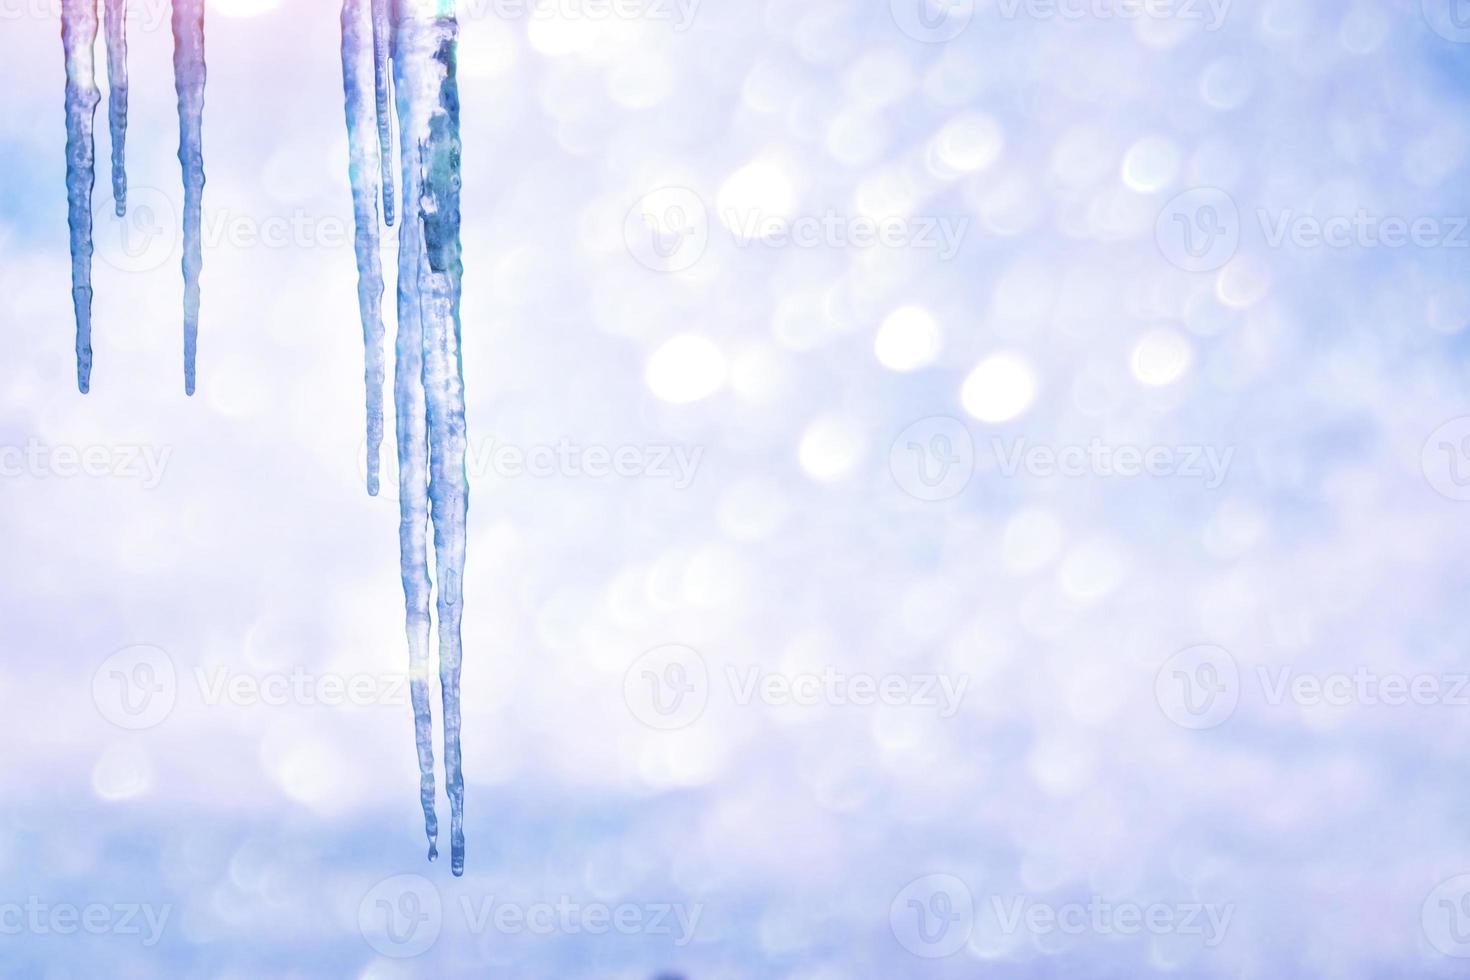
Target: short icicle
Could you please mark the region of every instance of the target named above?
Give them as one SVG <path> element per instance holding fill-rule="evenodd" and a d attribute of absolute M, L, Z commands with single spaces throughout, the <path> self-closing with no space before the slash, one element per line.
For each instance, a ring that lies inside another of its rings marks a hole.
<path fill-rule="evenodd" d="M 126 0 L 105 0 L 105 27 L 109 89 L 108 105 L 111 142 L 112 182 L 116 216 L 123 217 L 126 213 L 127 183 L 125 161 L 125 152 L 128 106 L 128 80 L 126 24 Z"/>
<path fill-rule="evenodd" d="M 365 351 L 367 493 L 378 495 L 380 454 L 384 433 L 383 387 L 385 378 L 384 331 L 381 306 L 384 285 L 381 267 L 378 202 L 380 156 L 377 141 L 377 110 L 374 75 L 374 38 L 371 15 L 363 0 L 344 0 L 341 16 L 343 72 L 350 161 L 349 170 L 355 221 L 355 248 L 358 276 L 358 296 Z"/>
<path fill-rule="evenodd" d="M 205 180 L 202 149 L 202 118 L 206 77 L 204 42 L 204 0 L 172 0 L 172 26 L 175 43 L 174 66 L 180 129 L 179 159 L 182 167 L 184 194 L 183 235 L 185 389 L 187 395 L 194 395 L 196 384 L 196 358 L 200 300 L 199 277 L 202 265 L 202 199 Z"/>
<path fill-rule="evenodd" d="M 442 693 L 446 790 L 451 806 L 451 871 L 457 876 L 464 872 L 463 802 L 464 798 L 460 737 L 461 616 L 468 493 L 465 459 L 467 442 L 460 346 L 460 138 L 456 64 L 457 24 L 451 0 L 397 0 L 401 15 L 396 26 L 395 77 L 403 169 L 404 218 L 400 230 L 400 355 L 404 322 L 415 323 L 421 342 L 422 393 L 425 398 L 429 447 L 428 490 L 435 541 L 435 565 L 438 577 L 439 655 Z M 423 459 L 403 460 L 400 468 L 423 465 Z"/>
<path fill-rule="evenodd" d="M 95 112 L 101 98 L 95 80 L 94 50 L 98 24 L 96 0 L 62 0 L 62 36 L 65 59 L 66 180 L 68 195 L 72 290 L 76 326 L 75 345 L 78 388 L 84 394 L 89 391 L 92 362 L 91 332 L 93 231 L 92 196 L 95 180 L 95 151 L 94 132 Z"/>

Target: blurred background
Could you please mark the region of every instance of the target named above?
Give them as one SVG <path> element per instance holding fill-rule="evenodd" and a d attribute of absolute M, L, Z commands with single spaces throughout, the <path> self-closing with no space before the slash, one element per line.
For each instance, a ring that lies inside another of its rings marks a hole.
<path fill-rule="evenodd" d="M 791 978 L 1461 976 L 1470 952 L 1470 666 L 1463 606 L 1469 565 L 1470 12 L 1442 0 L 462 0 L 464 355 L 471 445 L 464 677 L 467 875 L 424 861 L 398 574 L 396 500 L 364 493 L 362 383 L 337 8 L 291 0 L 209 0 L 203 298 L 197 397 L 182 394 L 178 138 L 166 0 L 131 0 L 130 214 L 112 217 L 102 58 L 93 393 L 75 392 L 57 0 L 0 0 L 0 323 L 0 625 L 0 976 Z"/>

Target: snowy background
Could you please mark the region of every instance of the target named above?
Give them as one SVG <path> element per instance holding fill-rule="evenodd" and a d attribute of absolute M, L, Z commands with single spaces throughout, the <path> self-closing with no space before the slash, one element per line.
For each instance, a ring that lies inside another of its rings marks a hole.
<path fill-rule="evenodd" d="M 130 217 L 110 217 L 102 124 L 93 394 L 74 390 L 57 0 L 0 0 L 0 323 L 0 625 L 0 975 L 19 977 L 506 977 L 719 978 L 1463 976 L 1470 949 L 1470 632 L 1464 617 L 1470 488 L 1470 178 L 1470 19 L 1457 0 L 866 0 L 463 0 L 465 366 L 472 452 L 464 689 L 468 872 L 424 862 L 397 571 L 396 503 L 362 491 L 361 376 L 336 8 L 325 0 L 209 0 L 204 290 L 197 397 L 182 395 L 177 139 L 166 2 L 131 0 Z"/>

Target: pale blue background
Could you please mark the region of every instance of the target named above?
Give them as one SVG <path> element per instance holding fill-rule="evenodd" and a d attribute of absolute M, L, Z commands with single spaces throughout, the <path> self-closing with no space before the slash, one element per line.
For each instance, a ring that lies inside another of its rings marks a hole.
<path fill-rule="evenodd" d="M 1252 683 L 1257 667 L 1452 675 L 1470 661 L 1464 612 L 1470 505 L 1439 494 L 1449 460 L 1420 454 L 1433 431 L 1470 411 L 1465 355 L 1470 248 L 1271 248 L 1254 210 L 1449 218 L 1470 213 L 1470 48 L 1433 31 L 1416 0 L 1235 0 L 1224 22 L 1004 17 L 1002 0 L 979 0 L 964 31 L 942 44 L 905 35 L 885 0 L 704 0 L 686 31 L 664 20 L 550 23 L 484 13 L 463 23 L 465 368 L 472 438 L 507 443 L 699 447 L 697 480 L 476 477 L 464 593 L 468 875 L 424 863 L 408 709 L 205 704 L 194 669 L 387 674 L 404 663 L 394 502 L 368 499 L 360 487 L 361 379 L 336 12 L 328 2 L 219 0 L 209 15 L 205 212 L 234 229 L 298 217 L 330 238 L 294 234 L 279 248 L 225 237 L 205 252 L 198 397 L 182 396 L 172 44 L 154 1 L 134 5 L 131 178 L 164 236 L 128 260 L 114 222 L 99 227 L 93 394 L 74 391 L 63 166 L 62 59 L 55 15 L 44 2 L 0 2 L 0 324 L 0 444 L 168 447 L 162 483 L 30 473 L 1 479 L 0 902 L 171 904 L 157 948 L 129 936 L 0 935 L 0 975 L 20 977 L 649 977 L 668 969 L 692 978 L 1460 976 L 1420 923 L 1431 890 L 1470 869 L 1470 706 L 1271 706 Z M 889 906 L 911 880 L 932 872 L 957 876 L 975 897 L 1230 903 L 1233 923 L 1217 948 L 1182 936 L 996 936 L 981 920 L 952 957 L 914 957 L 893 933 Z M 696 940 L 678 949 L 665 936 L 472 936 L 455 920 L 419 958 L 380 958 L 358 929 L 358 906 L 380 878 L 422 874 L 445 898 L 703 904 Z M 713 214 L 729 179 L 755 160 L 783 175 L 789 212 L 965 217 L 969 231 L 951 261 L 914 249 L 739 247 Z M 737 706 L 719 684 L 727 664 L 969 675 L 969 695 L 953 719 L 910 708 Z M 1119 444 L 1233 447 L 1233 467 L 1218 489 L 1187 478 L 1010 477 L 997 471 L 991 438 L 1069 446 L 1097 437 Z M 644 726 L 624 701 L 624 674 L 643 651 L 675 642 L 699 651 L 717 684 L 704 715 L 676 733 Z M 1246 681 L 1234 717 L 1202 732 L 1173 725 L 1155 699 L 1155 676 L 1176 651 L 1205 642 L 1229 649 Z M 1154 238 L 1166 202 L 1197 185 L 1223 188 L 1245 218 L 1234 265 L 1201 274 L 1176 269 Z M 141 643 L 165 650 L 181 677 L 176 707 L 162 724 L 134 733 L 111 724 L 92 697 L 92 675 L 114 651 Z M 915 501 L 890 471 L 890 446 L 907 425 L 936 415 L 960 419 L 975 442 L 975 477 L 949 501 Z M 659 187 L 685 187 L 710 208 L 708 251 L 684 272 L 650 271 L 626 247 L 625 215 Z M 1036 397 L 1003 422 L 974 417 L 961 391 L 970 370 L 999 351 L 1029 363 Z M 904 305 L 924 306 L 943 339 L 930 365 L 899 373 L 874 355 L 879 325 Z M 692 402 L 675 403 L 649 357 L 682 333 L 708 339 Z M 1189 360 L 1151 387 L 1132 370 L 1135 350 L 1154 341 Z M 935 138 L 958 119 L 990 140 L 958 171 Z M 1126 161 L 1141 141 L 1165 159 L 1141 177 Z"/>

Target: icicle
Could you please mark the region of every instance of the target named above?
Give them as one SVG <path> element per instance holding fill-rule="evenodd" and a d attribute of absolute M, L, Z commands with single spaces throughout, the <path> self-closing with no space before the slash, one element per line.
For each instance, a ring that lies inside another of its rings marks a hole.
<path fill-rule="evenodd" d="M 109 116 L 111 140 L 112 179 L 116 215 L 121 218 L 126 212 L 127 181 L 125 163 L 125 151 L 128 105 L 127 43 L 126 36 L 126 0 L 105 0 L 105 26 L 109 88 Z"/>
<path fill-rule="evenodd" d="M 468 490 L 465 466 L 466 441 L 459 317 L 461 266 L 459 240 L 460 143 L 458 94 L 455 73 L 457 25 L 451 0 L 398 0 L 394 63 L 403 169 L 403 200 L 407 213 L 400 229 L 399 290 L 399 371 L 413 366 L 404 349 L 417 338 L 421 348 L 422 393 L 427 409 L 429 500 L 435 535 L 435 565 L 440 582 L 438 593 L 440 679 L 443 699 L 446 788 L 451 807 L 451 870 L 456 876 L 464 873 L 463 786 L 460 745 L 461 585 L 464 563 Z M 401 474 L 412 468 L 423 474 L 422 442 L 410 442 L 407 455 L 400 430 Z M 405 591 L 410 597 L 410 621 L 414 616 L 414 598 L 427 601 L 410 579 L 410 561 L 420 553 L 404 550 Z M 413 511 L 404 497 L 404 526 L 422 527 L 421 500 L 414 500 Z M 419 408 L 413 405 L 410 421 L 420 421 Z"/>
<path fill-rule="evenodd" d="M 393 45 L 393 18 L 389 0 L 372 0 L 373 62 L 380 163 L 382 177 L 383 213 L 385 223 L 391 227 L 395 221 L 395 202 L 392 160 L 392 110 L 390 92 L 391 69 L 390 62 Z"/>
<path fill-rule="evenodd" d="M 355 248 L 358 271 L 358 295 L 364 342 L 367 427 L 367 493 L 375 496 L 379 491 L 379 458 L 384 433 L 383 392 L 385 372 L 383 324 L 381 306 L 384 285 L 382 276 L 377 202 L 380 162 L 377 141 L 375 83 L 373 76 L 374 42 L 371 20 L 362 0 L 344 0 L 341 17 L 343 73 L 350 160 L 349 166 L 356 229 Z"/>
<path fill-rule="evenodd" d="M 205 181 L 202 151 L 202 117 L 206 76 L 204 44 L 204 0 L 172 0 L 172 25 L 175 44 L 174 65 L 180 127 L 179 157 L 183 173 L 184 195 L 183 235 L 184 239 L 183 270 L 185 283 L 184 306 L 184 340 L 185 388 L 188 395 L 194 394 L 196 377 L 195 371 L 200 298 L 199 277 L 202 265 L 201 227 L 202 221 L 202 198 Z"/>
<path fill-rule="evenodd" d="M 62 35 L 65 58 L 66 85 L 65 96 L 68 214 L 72 268 L 72 288 L 76 327 L 75 341 L 78 387 L 83 394 L 89 392 L 92 361 L 91 334 L 91 308 L 92 302 L 91 267 L 93 251 L 92 230 L 92 195 L 95 179 L 94 119 L 100 96 L 95 80 L 94 49 L 98 25 L 96 0 L 62 0 Z"/>

